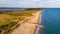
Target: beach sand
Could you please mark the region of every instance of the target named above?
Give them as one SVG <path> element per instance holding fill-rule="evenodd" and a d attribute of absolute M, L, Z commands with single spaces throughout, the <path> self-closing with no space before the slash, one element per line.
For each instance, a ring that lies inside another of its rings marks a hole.
<path fill-rule="evenodd" d="M 25 23 L 19 24 L 21 25 L 10 33 L 12 34 L 35 34 L 37 26 L 39 26 L 38 22 L 40 17 L 41 17 L 40 13 L 42 12 L 40 11 L 36 11 L 38 12 L 34 13 L 32 17 L 29 17 L 28 16 L 27 21 L 23 22 Z"/>

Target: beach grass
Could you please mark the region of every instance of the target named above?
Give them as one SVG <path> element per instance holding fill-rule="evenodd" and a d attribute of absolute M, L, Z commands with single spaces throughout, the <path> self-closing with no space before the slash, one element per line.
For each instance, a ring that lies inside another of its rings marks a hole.
<path fill-rule="evenodd" d="M 0 14 L 0 25 L 3 25 L 9 23 L 9 22 L 15 20 L 13 19 L 23 20 L 24 18 L 24 16 L 32 16 L 32 13 L 36 11 L 34 10 L 20 10 L 22 11 L 18 10 L 14 11 L 10 10 L 12 11 L 7 11 L 6 13 L 6 10 L 4 14 L 4 10 L 2 14 Z M 2 12 L 2 11 L 1 10 L 1 12 Z"/>
<path fill-rule="evenodd" d="M 10 30 L 11 27 L 17 24 L 15 23 L 16 24 L 12 23 L 15 19 L 19 21 L 26 19 L 25 18 L 25 16 L 29 17 L 27 16 L 32 16 L 32 13 L 36 12 L 38 10 L 1 10 L 0 13 L 0 28 L 2 32 L 2 34 L 6 34 L 8 30 Z M 6 26 L 7 25 L 9 26 Z"/>

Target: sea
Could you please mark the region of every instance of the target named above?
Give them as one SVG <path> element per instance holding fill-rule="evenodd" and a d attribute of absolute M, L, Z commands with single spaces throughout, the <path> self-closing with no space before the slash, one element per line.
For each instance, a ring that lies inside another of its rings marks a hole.
<path fill-rule="evenodd" d="M 43 27 L 44 28 L 40 28 L 39 33 L 40 34 L 60 34 L 60 8 L 45 8 L 43 9 L 41 15 L 42 13 L 41 19 L 41 23 L 39 22 Z"/>
<path fill-rule="evenodd" d="M 43 26 L 43 28 L 39 28 L 38 33 L 39 34 L 60 34 L 60 8 L 44 8 L 42 11 L 41 16 L 42 14 L 41 19 L 40 21 L 42 22 L 38 22 Z M 27 8 L 0 8 L 0 10 L 25 10 Z"/>
<path fill-rule="evenodd" d="M 0 7 L 0 10 L 24 10 L 28 8 L 22 8 L 18 7 L 20 8 L 16 7 Z"/>

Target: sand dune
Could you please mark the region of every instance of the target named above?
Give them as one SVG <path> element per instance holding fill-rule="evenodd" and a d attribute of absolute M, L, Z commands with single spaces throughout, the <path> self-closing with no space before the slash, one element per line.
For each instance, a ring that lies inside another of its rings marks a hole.
<path fill-rule="evenodd" d="M 34 16 L 28 17 L 25 18 L 28 20 L 23 23 L 17 28 L 13 31 L 12 30 L 11 34 L 35 34 L 36 28 L 38 25 L 39 27 L 38 21 L 41 15 L 39 14 L 42 12 L 38 11 L 37 12 L 32 15 Z"/>

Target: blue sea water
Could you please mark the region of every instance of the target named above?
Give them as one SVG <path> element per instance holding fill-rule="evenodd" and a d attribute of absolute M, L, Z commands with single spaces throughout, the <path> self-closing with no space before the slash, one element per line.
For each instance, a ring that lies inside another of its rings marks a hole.
<path fill-rule="evenodd" d="M 40 28 L 39 33 L 40 34 L 60 34 L 60 8 L 45 8 L 42 12 L 41 24 L 43 25 L 43 28 Z"/>
<path fill-rule="evenodd" d="M 0 10 L 24 10 L 28 8 L 22 8 L 10 7 L 0 7 Z"/>

